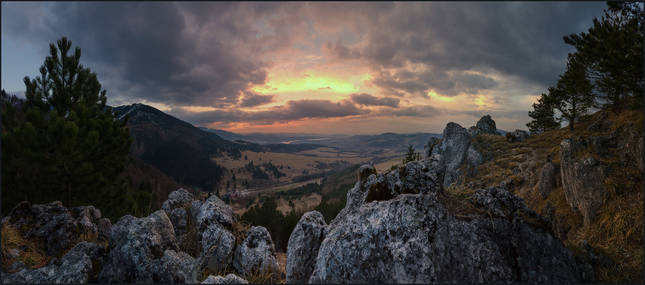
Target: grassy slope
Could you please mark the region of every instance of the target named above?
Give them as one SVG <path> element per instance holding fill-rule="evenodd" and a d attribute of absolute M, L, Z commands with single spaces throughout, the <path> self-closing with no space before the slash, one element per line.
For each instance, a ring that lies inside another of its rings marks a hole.
<path fill-rule="evenodd" d="M 597 283 L 622 283 L 643 282 L 643 173 L 629 169 L 614 166 L 614 170 L 605 180 L 606 197 L 603 206 L 599 210 L 590 227 L 582 227 L 582 215 L 576 211 L 572 211 L 566 202 L 562 186 L 554 189 L 546 200 L 541 199 L 537 186 L 539 173 L 549 156 L 554 163 L 560 164 L 560 143 L 563 139 L 578 136 L 608 136 L 611 131 L 604 133 L 591 133 L 586 131 L 587 127 L 601 118 L 599 112 L 574 124 L 574 132 L 566 128 L 534 135 L 519 143 L 508 143 L 504 137 L 483 135 L 472 141 L 486 157 L 486 162 L 478 167 L 479 173 L 476 177 L 466 178 L 465 182 L 482 181 L 488 186 L 497 185 L 506 179 L 513 179 L 516 185 L 515 193 L 524 199 L 526 205 L 542 215 L 545 203 L 549 202 L 556 207 L 556 218 L 563 218 L 570 230 L 563 244 L 577 253 L 581 252 L 581 241 L 586 240 L 594 247 L 610 257 L 621 266 L 620 272 L 606 268 L 594 267 Z M 643 109 L 618 114 L 608 113 L 607 119 L 612 120 L 611 130 L 619 129 L 630 121 L 639 133 L 643 135 Z M 576 155 L 584 158 L 594 154 L 584 151 Z M 468 192 L 464 189 L 453 189 L 453 192 Z M 608 160 L 603 163 L 616 164 Z"/>

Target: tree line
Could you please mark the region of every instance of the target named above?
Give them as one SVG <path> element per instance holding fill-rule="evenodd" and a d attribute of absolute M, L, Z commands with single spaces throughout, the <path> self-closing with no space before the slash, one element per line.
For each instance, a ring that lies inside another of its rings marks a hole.
<path fill-rule="evenodd" d="M 638 2 L 607 2 L 608 7 L 600 20 L 594 18 L 592 27 L 586 32 L 564 36 L 564 42 L 575 47 L 576 51 L 568 54 L 566 70 L 554 86 L 548 87 L 548 94 L 542 94 L 537 103 L 533 104 L 533 111 L 527 112 L 533 120 L 526 125 L 533 132 L 543 132 L 560 128 L 563 120 L 567 122 L 570 130 L 574 131 L 574 123 L 587 114 L 591 108 L 600 108 L 605 105 L 616 114 L 628 108 L 634 109 L 643 108 L 643 81 L 644 75 L 643 38 L 643 11 Z M 556 118 L 556 110 L 560 112 L 560 117 Z"/>

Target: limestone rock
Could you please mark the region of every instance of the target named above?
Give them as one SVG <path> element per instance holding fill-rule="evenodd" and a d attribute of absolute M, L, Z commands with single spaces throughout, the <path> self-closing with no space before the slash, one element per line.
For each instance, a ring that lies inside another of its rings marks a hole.
<path fill-rule="evenodd" d="M 546 163 L 540 172 L 539 177 L 539 192 L 543 200 L 547 198 L 552 190 L 557 187 L 556 176 L 557 172 L 559 172 L 559 166 L 551 162 L 546 162 Z"/>
<path fill-rule="evenodd" d="M 245 234 L 245 241 L 237 247 L 235 253 L 232 264 L 234 269 L 243 276 L 253 272 L 261 274 L 268 272 L 273 272 L 277 273 L 279 270 L 279 266 L 276 259 L 276 253 L 274 244 L 268 231 L 264 227 L 258 226 L 253 226 Z"/>
<path fill-rule="evenodd" d="M 455 123 L 449 122 L 443 132 L 443 137 L 441 141 L 432 151 L 432 155 L 438 154 L 442 155 L 446 165 L 446 170 L 451 172 L 459 168 L 464 159 L 467 150 L 470 145 L 470 137 L 466 129 Z"/>
<path fill-rule="evenodd" d="M 512 132 L 512 136 L 516 137 L 515 138 L 515 142 L 520 142 L 528 138 L 529 136 L 528 132 L 524 130 L 522 130 L 516 129 L 516 130 Z"/>
<path fill-rule="evenodd" d="M 199 231 L 201 233 L 212 224 L 218 224 L 227 229 L 232 229 L 233 223 L 236 221 L 235 214 L 232 208 L 217 197 L 213 195 L 200 205 L 196 215 L 196 224 Z"/>
<path fill-rule="evenodd" d="M 95 244 L 89 245 L 85 241 L 77 245 L 66 254 L 62 258 L 60 265 L 52 264 L 36 269 L 29 269 L 25 268 L 15 273 L 2 273 L 2 284 L 59 284 L 63 283 L 78 284 L 86 284 L 91 281 L 93 272 L 92 261 L 90 257 L 87 253 L 88 249 L 91 250 L 97 248 L 94 246 L 103 247 Z"/>
<path fill-rule="evenodd" d="M 551 221 L 552 229 L 558 238 L 563 241 L 567 239 L 570 228 L 567 224 L 565 218 L 556 216 L 556 207 L 549 202 L 546 202 L 543 208 L 542 212 L 545 218 Z"/>
<path fill-rule="evenodd" d="M 643 136 L 641 136 L 635 131 L 632 123 L 630 122 L 621 128 L 616 130 L 611 133 L 609 138 L 612 145 L 616 148 L 620 165 L 623 167 L 631 167 L 640 170 L 641 172 L 645 169 L 643 167 L 644 143 Z"/>
<path fill-rule="evenodd" d="M 224 269 L 232 260 L 235 247 L 235 238 L 233 234 L 216 224 L 212 224 L 203 232 L 201 241 L 204 255 L 204 259 L 202 262 L 202 266 L 217 270 Z"/>
<path fill-rule="evenodd" d="M 97 221 L 98 232 L 98 236 L 105 239 L 105 240 L 109 240 L 111 231 L 111 226 L 112 228 L 111 221 L 107 218 L 102 218 Z"/>
<path fill-rule="evenodd" d="M 587 129 L 588 132 L 606 132 L 610 131 L 612 122 L 611 120 L 600 120 L 590 125 Z"/>
<path fill-rule="evenodd" d="M 441 141 L 439 138 L 433 137 L 431 136 L 428 140 L 424 145 L 424 158 L 427 158 L 431 156 L 433 148 Z"/>
<path fill-rule="evenodd" d="M 324 233 L 327 226 L 321 213 L 317 211 L 313 211 L 304 214 L 294 229 L 290 236 L 287 248 L 286 284 L 303 284 L 307 283 L 313 270 L 320 245 L 324 237 Z"/>
<path fill-rule="evenodd" d="M 92 206 L 85 207 L 81 206 L 70 209 L 64 207 L 60 201 L 57 201 L 46 204 L 38 204 L 30 206 L 28 202 L 22 202 L 12 210 L 6 220 L 11 225 L 17 228 L 24 226 L 25 230 L 22 237 L 26 239 L 40 238 L 44 243 L 47 255 L 52 256 L 63 250 L 68 249 L 75 245 L 80 236 L 85 233 L 90 233 L 96 236 L 103 236 L 106 228 L 105 221 L 102 221 L 100 211 Z M 97 226 L 98 222 L 102 227 Z"/>
<path fill-rule="evenodd" d="M 173 250 L 166 250 L 162 258 L 152 261 L 150 268 L 152 280 L 155 284 L 187 284 L 196 283 L 197 269 L 196 260 L 185 252 L 176 252 Z"/>
<path fill-rule="evenodd" d="M 174 209 L 183 207 L 192 204 L 194 200 L 193 195 L 185 189 L 181 188 L 179 190 L 173 191 L 169 194 L 168 199 L 164 202 L 162 206 L 162 210 L 164 210 L 168 214 Z"/>
<path fill-rule="evenodd" d="M 210 276 L 205 280 L 200 284 L 248 284 L 248 281 L 234 274 L 229 274 L 224 277 L 220 276 Z"/>
<path fill-rule="evenodd" d="M 391 200 L 366 203 L 356 211 L 349 214 L 333 228 L 328 231 L 321 245 L 309 283 L 537 283 L 578 283 L 580 279 L 578 268 L 571 251 L 565 248 L 562 243 L 545 230 L 548 221 L 523 205 L 520 198 L 500 189 L 481 190 L 475 201 L 479 206 L 492 213 L 492 216 L 473 217 L 470 221 L 458 220 L 447 212 L 435 193 L 400 195 Z M 526 221 L 523 216 L 531 217 Z"/>
<path fill-rule="evenodd" d="M 176 235 L 181 235 L 186 233 L 187 231 L 188 219 L 188 215 L 185 209 L 183 208 L 175 208 L 168 213 L 171 222 Z"/>
<path fill-rule="evenodd" d="M 117 223 L 113 225 L 110 238 L 109 255 L 105 264 L 98 277 L 99 283 L 153 283 L 153 278 L 151 268 L 153 261 L 163 258 L 166 250 L 179 251 L 176 241 L 173 227 L 165 211 L 160 210 L 145 218 L 138 218 L 128 215 L 121 217 Z"/>
<path fill-rule="evenodd" d="M 583 158 L 579 160 L 575 158 L 575 153 L 584 150 L 590 145 L 597 149 L 596 142 L 601 141 L 593 137 L 586 139 L 579 137 L 561 140 L 560 150 L 561 172 L 563 186 L 566 200 L 571 208 L 580 211 L 584 218 L 583 222 L 585 226 L 589 226 L 594 216 L 596 211 L 602 204 L 604 197 L 604 184 L 605 177 L 611 172 L 611 167 L 603 164 L 598 160 L 592 157 Z"/>
<path fill-rule="evenodd" d="M 473 137 L 482 133 L 486 133 L 490 134 L 501 135 L 501 133 L 497 130 L 495 121 L 493 120 L 492 119 L 490 115 L 485 115 L 487 116 L 483 116 L 477 123 L 476 126 L 469 128 L 468 133 Z"/>

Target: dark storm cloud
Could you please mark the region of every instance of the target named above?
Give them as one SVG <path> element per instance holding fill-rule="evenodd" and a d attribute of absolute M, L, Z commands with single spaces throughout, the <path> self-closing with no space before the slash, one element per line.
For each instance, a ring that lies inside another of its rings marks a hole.
<path fill-rule="evenodd" d="M 249 92 L 245 92 L 245 94 L 240 103 L 240 107 L 254 107 L 271 103 L 275 101 L 274 99 L 275 95 L 264 95 L 254 94 Z"/>
<path fill-rule="evenodd" d="M 46 10 L 30 11 L 41 6 L 9 5 L 19 15 L 30 15 L 30 17 L 12 17 L 11 21 L 3 19 L 3 33 L 45 47 L 65 35 L 76 45 L 82 48 L 83 54 L 81 61 L 97 73 L 104 86 L 110 86 L 119 90 L 111 90 L 113 95 L 174 105 L 231 106 L 250 85 L 266 83 L 268 68 L 273 64 L 257 59 L 256 55 L 285 47 L 290 44 L 288 24 L 291 18 L 285 16 L 282 22 L 275 20 L 265 22 L 269 28 L 276 28 L 276 33 L 269 36 L 255 37 L 258 32 L 253 26 L 256 18 L 280 9 L 281 5 L 271 4 L 235 5 L 228 3 L 118 2 L 57 2 L 52 5 L 50 14 Z M 290 5 L 296 10 L 298 5 Z"/>
<path fill-rule="evenodd" d="M 360 94 L 350 94 L 350 97 L 353 102 L 366 106 L 383 106 L 394 107 L 394 108 L 399 106 L 400 99 L 396 98 L 387 97 L 381 98 L 376 97 L 366 93 L 362 93 Z"/>
<path fill-rule="evenodd" d="M 197 125 L 209 124 L 215 122 L 251 122 L 259 124 L 271 124 L 281 122 L 298 120 L 308 118 L 329 118 L 353 116 L 368 114 L 369 110 L 359 108 L 349 100 L 343 100 L 336 102 L 329 100 L 318 100 L 303 99 L 288 101 L 285 105 L 274 107 L 267 110 L 257 111 L 245 111 L 233 109 L 227 109 L 194 113 L 183 108 L 172 108 L 169 114 Z"/>
<path fill-rule="evenodd" d="M 432 2 L 428 3 L 397 3 L 396 8 L 381 16 L 363 36 L 366 43 L 356 47 L 342 45 L 341 41 L 328 42 L 322 46 L 323 51 L 338 60 L 365 60 L 376 72 L 386 68 L 409 70 L 408 65 L 419 65 L 433 68 L 431 73 L 417 74 L 411 78 L 405 74 L 381 72 L 372 82 L 384 89 L 386 94 L 399 95 L 403 92 L 419 95 L 431 89 L 441 90 L 450 95 L 461 91 L 471 93 L 496 86 L 492 81 L 480 78 L 453 76 L 449 74 L 471 70 L 484 71 L 494 70 L 504 75 L 516 77 L 529 83 L 547 86 L 554 84 L 565 67 L 567 53 L 575 50 L 561 40 L 564 35 L 586 31 L 591 25 L 592 18 L 602 16 L 602 9 L 607 5 L 603 2 L 489 2 L 463 3 Z M 360 15 L 366 12 L 356 9 L 355 13 Z"/>

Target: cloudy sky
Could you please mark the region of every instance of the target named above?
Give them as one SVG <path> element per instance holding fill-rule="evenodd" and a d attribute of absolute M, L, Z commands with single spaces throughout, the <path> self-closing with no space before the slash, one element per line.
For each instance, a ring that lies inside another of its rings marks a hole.
<path fill-rule="evenodd" d="M 24 76 L 35 78 L 49 50 L 49 44 L 65 36 L 82 49 L 81 62 L 97 74 L 112 106 L 136 103 L 148 104 L 195 125 L 241 133 L 258 132 L 288 132 L 358 134 L 441 132 L 450 120 L 469 128 L 483 115 L 490 114 L 502 130 L 526 129 L 527 112 L 565 70 L 567 53 L 575 51 L 561 39 L 565 35 L 587 31 L 594 18 L 603 16 L 604 2 L 529 2 L 319 3 L 132 2 L 8 2 L 2 1 L 2 76 L 1 87 L 11 94 L 24 92 Z"/>

